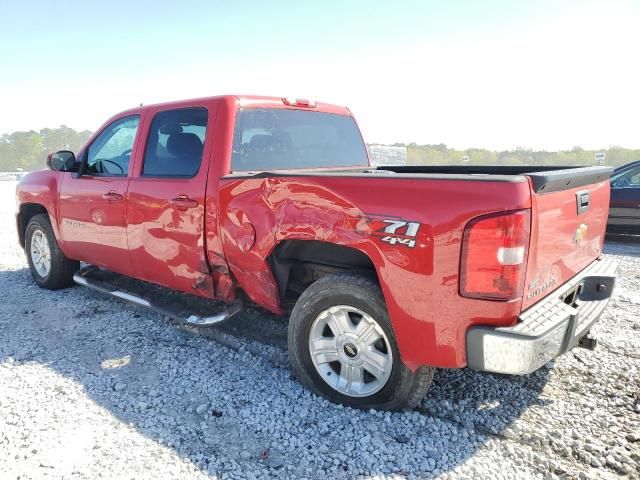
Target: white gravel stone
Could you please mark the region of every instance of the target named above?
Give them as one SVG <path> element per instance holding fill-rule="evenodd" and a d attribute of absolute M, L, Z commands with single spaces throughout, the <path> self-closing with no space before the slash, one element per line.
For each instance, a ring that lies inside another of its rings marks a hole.
<path fill-rule="evenodd" d="M 315 396 L 291 378 L 286 351 L 281 343 L 260 341 L 250 330 L 231 335 L 223 329 L 200 331 L 180 328 L 160 316 L 79 287 L 53 292 L 40 289 L 32 282 L 14 230 L 14 183 L 0 181 L 0 288 L 4 301 L 0 311 L 0 478 L 143 478 L 371 478 L 510 479 L 638 477 L 640 465 L 640 416 L 635 410 L 640 389 L 640 329 L 640 244 L 606 243 L 604 252 L 619 259 L 620 267 L 615 296 L 592 333 L 601 340 L 597 351 L 577 350 L 554 361 L 554 366 L 523 377 L 498 376 L 465 370 L 439 370 L 429 394 L 415 412 L 360 411 L 332 404 Z M 258 309 L 250 309 L 237 319 L 272 333 L 271 339 L 286 338 L 286 322 Z"/>

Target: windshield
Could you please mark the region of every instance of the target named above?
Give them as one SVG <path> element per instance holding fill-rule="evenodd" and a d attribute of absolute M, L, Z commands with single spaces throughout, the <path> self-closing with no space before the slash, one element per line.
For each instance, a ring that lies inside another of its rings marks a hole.
<path fill-rule="evenodd" d="M 365 166 L 369 164 L 364 142 L 353 118 L 349 116 L 301 110 L 273 109 L 246 109 L 238 112 L 236 119 L 231 167 L 233 171 L 259 171 L 279 169 L 320 168 L 328 167 Z"/>

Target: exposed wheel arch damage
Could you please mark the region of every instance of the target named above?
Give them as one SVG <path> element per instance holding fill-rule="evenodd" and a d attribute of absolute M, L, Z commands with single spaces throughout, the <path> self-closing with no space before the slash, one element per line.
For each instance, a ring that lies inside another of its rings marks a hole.
<path fill-rule="evenodd" d="M 322 277 L 333 273 L 350 271 L 372 279 L 379 283 L 379 281 L 374 263 L 368 255 L 355 248 L 317 240 L 301 240 L 294 239 L 282 241 L 276 246 L 267 259 L 278 288 L 281 304 L 298 298 L 309 285 Z"/>

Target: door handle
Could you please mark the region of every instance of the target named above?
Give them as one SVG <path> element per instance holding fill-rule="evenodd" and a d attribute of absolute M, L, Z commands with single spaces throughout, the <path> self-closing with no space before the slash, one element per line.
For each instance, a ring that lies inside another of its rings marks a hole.
<path fill-rule="evenodd" d="M 170 204 L 180 210 L 185 210 L 191 208 L 198 207 L 198 202 L 192 199 L 185 195 L 181 195 L 181 196 L 174 198 L 169 201 Z"/>
<path fill-rule="evenodd" d="M 120 201 L 123 199 L 123 195 L 119 194 L 114 191 L 110 191 L 104 194 L 103 193 L 102 198 L 106 200 L 110 203 L 112 203 L 116 201 Z"/>

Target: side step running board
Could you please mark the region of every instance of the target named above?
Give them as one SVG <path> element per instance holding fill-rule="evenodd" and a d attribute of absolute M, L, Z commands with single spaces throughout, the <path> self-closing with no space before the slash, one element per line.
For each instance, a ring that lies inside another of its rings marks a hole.
<path fill-rule="evenodd" d="M 217 324 L 226 320 L 239 312 L 243 309 L 242 303 L 238 301 L 227 305 L 222 311 L 209 315 L 200 315 L 192 313 L 185 314 L 184 311 L 173 310 L 168 306 L 161 306 L 142 296 L 125 291 L 117 287 L 99 279 L 92 278 L 92 274 L 103 272 L 96 267 L 90 266 L 79 270 L 73 277 L 74 282 L 81 285 L 131 303 L 151 309 L 161 314 L 166 315 L 186 325 L 203 327 Z"/>

